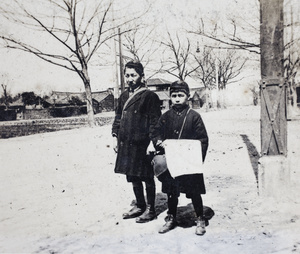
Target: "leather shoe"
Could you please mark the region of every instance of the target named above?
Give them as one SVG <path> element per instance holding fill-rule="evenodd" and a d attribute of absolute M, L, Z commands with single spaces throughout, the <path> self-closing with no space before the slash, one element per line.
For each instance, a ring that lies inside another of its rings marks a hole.
<path fill-rule="evenodd" d="M 151 209 L 150 210 L 150 206 L 147 206 L 147 208 L 143 214 L 137 218 L 136 217 L 136 222 L 139 223 L 145 223 L 153 220 L 154 219 L 158 218 L 157 217 L 155 210 Z"/>
<path fill-rule="evenodd" d="M 145 207 L 139 208 L 141 207 L 134 206 L 128 213 L 124 213 L 123 215 L 123 219 L 126 219 L 135 218 L 143 214 L 145 210 Z"/>
<path fill-rule="evenodd" d="M 166 223 L 163 226 L 159 231 L 159 233 L 164 233 L 168 232 L 173 229 L 177 226 L 177 222 L 173 215 L 172 214 L 168 214 L 168 215 L 165 219 Z"/>

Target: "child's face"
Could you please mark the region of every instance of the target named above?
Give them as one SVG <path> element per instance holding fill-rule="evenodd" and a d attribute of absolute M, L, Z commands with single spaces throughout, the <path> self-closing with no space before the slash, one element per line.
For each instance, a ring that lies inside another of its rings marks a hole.
<path fill-rule="evenodd" d="M 184 92 L 178 91 L 180 92 L 173 92 L 171 95 L 171 101 L 173 105 L 182 105 L 187 104 L 188 98 L 188 97 Z"/>

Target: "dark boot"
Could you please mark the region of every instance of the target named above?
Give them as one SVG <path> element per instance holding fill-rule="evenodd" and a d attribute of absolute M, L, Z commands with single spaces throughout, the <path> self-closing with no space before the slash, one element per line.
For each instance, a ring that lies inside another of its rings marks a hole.
<path fill-rule="evenodd" d="M 135 218 L 143 214 L 145 210 L 145 207 L 139 207 L 135 206 L 128 212 L 123 214 L 123 219 L 126 219 Z"/>
<path fill-rule="evenodd" d="M 168 232 L 173 229 L 177 226 L 177 222 L 175 218 L 172 214 L 168 214 L 168 215 L 165 219 L 166 223 L 163 226 L 159 231 L 159 233 L 164 233 Z"/>
<path fill-rule="evenodd" d="M 136 198 L 136 204 L 128 213 L 124 213 L 123 215 L 123 219 L 126 219 L 135 218 L 143 214 L 146 209 L 146 204 L 144 196 L 143 187 L 143 185 L 141 184 L 135 184 L 133 188 L 134 193 Z"/>
<path fill-rule="evenodd" d="M 147 203 L 147 207 L 144 213 L 136 219 L 136 222 L 139 223 L 143 223 L 148 222 L 152 220 L 157 218 L 157 216 L 155 210 L 155 184 L 154 179 L 150 179 L 150 180 L 145 182 L 146 184 L 146 189 Z"/>
<path fill-rule="evenodd" d="M 158 218 L 157 217 L 155 210 L 151 209 L 151 207 L 152 206 L 148 205 L 145 211 L 142 215 L 137 218 L 136 217 L 136 222 L 139 223 L 145 223 L 153 220 L 154 219 Z"/>
<path fill-rule="evenodd" d="M 143 208 L 145 212 L 146 207 L 146 203 L 144 195 L 144 192 L 142 183 L 139 184 L 141 185 L 134 186 L 133 189 L 135 195 L 136 201 L 136 206 L 140 208 Z"/>

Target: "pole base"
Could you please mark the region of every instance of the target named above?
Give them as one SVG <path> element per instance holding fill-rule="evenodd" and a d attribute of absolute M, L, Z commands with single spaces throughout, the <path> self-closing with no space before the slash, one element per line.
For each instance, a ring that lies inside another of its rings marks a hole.
<path fill-rule="evenodd" d="M 276 199 L 281 199 L 288 196 L 290 192 L 290 170 L 288 161 L 286 156 L 279 155 L 272 156 L 263 156 L 259 159 L 258 166 L 258 177 L 259 195 L 266 197 L 272 197 Z"/>

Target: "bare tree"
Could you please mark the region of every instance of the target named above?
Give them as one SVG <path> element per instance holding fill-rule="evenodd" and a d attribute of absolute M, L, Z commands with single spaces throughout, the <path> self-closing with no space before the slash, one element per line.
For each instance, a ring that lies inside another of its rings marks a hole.
<path fill-rule="evenodd" d="M 4 103 L 4 104 L 6 108 L 6 110 L 8 110 L 10 102 L 11 104 L 12 102 L 12 97 L 9 91 L 8 92 L 7 84 L 3 84 L 2 82 L 1 86 L 3 91 L 3 96 L 0 97 L 0 102 Z"/>
<path fill-rule="evenodd" d="M 12 103 L 13 102 L 12 95 L 9 88 L 11 84 L 9 81 L 9 77 L 7 73 L 3 73 L 2 75 L 1 73 L 1 86 L 3 94 L 2 95 L 0 98 L 0 103 L 3 103 L 5 105 L 6 109 L 7 111 L 11 102 Z"/>
<path fill-rule="evenodd" d="M 242 13 L 236 12 L 229 14 L 226 21 L 230 25 L 222 26 L 223 21 L 219 22 L 216 18 L 207 23 L 207 19 L 206 19 L 200 18 L 197 27 L 194 31 L 188 31 L 191 33 L 196 34 L 209 39 L 218 46 L 211 46 L 217 48 L 235 50 L 241 50 L 256 54 L 260 54 L 260 47 L 259 38 L 260 30 L 259 5 L 257 1 L 256 6 L 258 7 L 251 10 L 253 13 L 253 18 L 250 20 L 244 17 Z M 298 54 L 299 50 L 299 43 L 300 39 L 299 34 L 300 19 L 297 20 L 294 11 L 297 0 L 290 0 L 285 2 L 284 11 L 284 28 L 286 32 L 284 49 L 286 53 L 284 58 L 285 70 L 285 77 L 289 83 L 290 91 L 295 90 L 295 82 L 293 82 L 298 71 L 300 59 Z M 296 93 L 292 92 L 294 98 Z M 209 26 L 210 23 L 214 25 Z"/>
<path fill-rule="evenodd" d="M 195 71 L 195 73 L 191 76 L 197 79 L 200 79 L 202 83 L 206 89 L 210 89 L 214 87 L 215 85 L 214 76 L 215 78 L 215 62 L 213 52 L 211 48 L 205 47 L 201 51 L 198 47 L 196 54 L 193 54 L 196 66 L 200 66 Z"/>
<path fill-rule="evenodd" d="M 253 20 L 247 20 L 243 15 L 238 12 L 233 12 L 227 15 L 226 26 L 224 20 L 218 20 L 217 16 L 212 19 L 205 19 L 205 23 L 203 17 L 200 18 L 194 31 L 189 31 L 190 33 L 197 34 L 204 37 L 209 39 L 218 44 L 217 48 L 228 49 L 241 50 L 245 50 L 256 54 L 260 54 L 259 31 L 259 6 L 257 3 L 257 8 L 255 8 L 251 11 L 253 14 Z"/>
<path fill-rule="evenodd" d="M 156 26 L 147 26 L 139 24 L 131 31 L 124 33 L 124 39 L 122 44 L 125 49 L 123 56 L 124 59 L 135 60 L 142 62 L 145 68 L 149 69 L 147 79 L 151 78 L 158 73 L 162 71 L 163 67 L 163 62 L 160 58 L 161 46 L 162 43 L 155 39 Z M 150 66 L 156 66 L 153 68 Z"/>
<path fill-rule="evenodd" d="M 169 31 L 168 34 L 167 32 L 168 38 L 166 42 L 162 42 L 162 43 L 166 48 L 166 53 L 169 54 L 166 60 L 166 65 L 163 70 L 167 73 L 171 75 L 176 77 L 181 80 L 185 80 L 186 77 L 189 76 L 199 68 L 199 66 L 193 67 L 192 67 L 191 63 L 192 53 L 191 44 L 189 39 L 185 37 L 183 38 L 186 38 L 186 44 L 183 43 L 182 40 L 178 34 L 176 32 L 175 40 L 174 40 L 171 35 Z"/>
<path fill-rule="evenodd" d="M 83 82 L 86 94 L 87 102 L 87 106 L 88 122 L 90 126 L 95 126 L 94 115 L 92 105 L 91 80 L 90 82 L 89 68 L 92 58 L 96 55 L 100 48 L 105 47 L 107 42 L 116 35 L 115 28 L 130 21 L 122 21 L 123 23 L 116 24 L 110 17 L 109 13 L 112 8 L 113 0 L 103 1 L 79 0 L 44 0 L 41 2 L 35 1 L 34 5 L 41 4 L 41 8 L 33 8 L 24 1 L 18 0 L 12 0 L 10 4 L 2 5 L 1 10 L 8 20 L 19 24 L 25 28 L 30 28 L 35 30 L 41 32 L 41 37 L 47 35 L 50 44 L 58 46 L 50 49 L 44 45 L 28 42 L 12 35 L 1 35 L 0 38 L 4 40 L 8 48 L 21 50 L 35 55 L 46 62 L 56 65 L 77 73 Z M 40 12 L 44 9 L 44 13 Z"/>
<path fill-rule="evenodd" d="M 224 91 L 226 88 L 228 84 L 232 83 L 237 82 L 242 79 L 241 77 L 239 80 L 235 79 L 239 76 L 247 61 L 247 59 L 240 59 L 241 57 L 239 56 L 235 50 L 226 50 L 224 53 L 223 51 L 221 55 L 219 52 L 216 58 L 215 64 L 216 64 L 215 68 L 216 73 L 215 78 L 217 78 L 216 85 L 217 83 L 219 94 L 218 105 L 216 106 L 221 107 L 226 107 L 226 104 L 224 96 Z"/>
<path fill-rule="evenodd" d="M 236 51 L 230 50 L 220 50 L 216 53 L 214 49 L 210 47 L 204 46 L 203 50 L 197 49 L 198 53 L 194 54 L 195 64 L 195 73 L 191 76 L 201 80 L 203 84 L 206 89 L 207 96 L 210 90 L 214 88 L 222 92 L 223 88 L 225 90 L 227 85 L 233 82 L 237 82 L 236 78 L 240 75 L 243 68 L 247 60 L 248 59 L 241 60 L 239 56 Z M 225 102 L 219 102 L 217 103 L 221 106 L 225 106 Z"/>
<path fill-rule="evenodd" d="M 285 6 L 286 10 L 287 9 L 285 17 L 285 25 L 284 29 L 285 35 L 285 39 L 287 42 L 285 45 L 284 52 L 285 56 L 284 61 L 284 74 L 286 81 L 288 85 L 288 97 L 289 101 L 288 101 L 295 111 L 297 108 L 297 97 L 296 86 L 297 88 L 296 77 L 298 72 L 300 68 L 300 55 L 299 51 L 300 47 L 300 42 L 299 31 L 300 23 L 299 16 L 296 20 L 297 16 L 298 15 L 294 15 L 294 11 L 295 6 L 293 5 L 293 1 L 288 1 Z M 296 11 L 297 13 L 297 8 Z"/>
<path fill-rule="evenodd" d="M 218 88 L 221 89 L 226 89 L 226 86 L 231 83 L 236 82 L 238 81 L 234 79 L 239 76 L 247 61 L 247 59 L 240 59 L 240 55 L 238 55 L 236 51 L 231 50 L 227 50 L 225 53 L 220 56 L 217 57 L 216 60 L 218 75 Z"/>
<path fill-rule="evenodd" d="M 295 78 L 300 67 L 300 59 L 299 57 L 295 58 L 292 57 L 290 53 L 285 59 L 284 62 L 284 67 L 286 80 L 288 84 L 288 92 L 289 92 L 288 96 L 291 102 L 291 107 L 292 105 L 295 109 L 297 106 L 297 100 L 296 85 Z"/>

